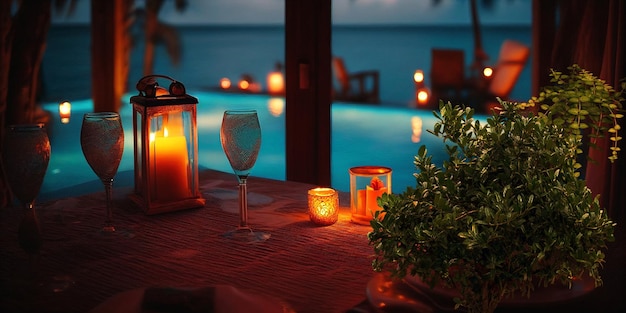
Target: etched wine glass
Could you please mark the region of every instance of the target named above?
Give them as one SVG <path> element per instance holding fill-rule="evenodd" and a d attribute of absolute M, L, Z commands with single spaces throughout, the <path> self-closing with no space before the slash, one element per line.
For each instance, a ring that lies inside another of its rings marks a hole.
<path fill-rule="evenodd" d="M 224 112 L 220 133 L 220 139 L 222 147 L 233 170 L 237 177 L 239 184 L 238 192 L 239 212 L 240 215 L 239 224 L 235 230 L 230 231 L 225 234 L 226 237 L 252 242 L 265 241 L 270 237 L 270 234 L 252 230 L 248 223 L 247 180 L 251 169 L 254 165 L 257 159 L 261 144 L 261 130 L 256 110 L 228 110 Z"/>
<path fill-rule="evenodd" d="M 9 126 L 5 135 L 2 157 L 8 183 L 14 196 L 20 202 L 24 209 L 24 215 L 20 223 L 18 231 L 18 240 L 21 248 L 28 253 L 32 263 L 40 250 L 42 242 L 41 231 L 34 205 L 48 167 L 51 151 L 51 145 L 44 124 L 23 124 Z"/>
<path fill-rule="evenodd" d="M 122 157 L 124 145 L 124 135 L 120 117 L 118 113 L 112 112 L 94 112 L 84 114 L 81 129 L 80 137 L 82 150 L 85 158 L 93 171 L 97 175 L 104 185 L 106 201 L 106 217 L 104 225 L 101 229 L 103 233 L 114 233 L 116 229 L 112 221 L 112 189 L 113 181 L 118 169 Z"/>

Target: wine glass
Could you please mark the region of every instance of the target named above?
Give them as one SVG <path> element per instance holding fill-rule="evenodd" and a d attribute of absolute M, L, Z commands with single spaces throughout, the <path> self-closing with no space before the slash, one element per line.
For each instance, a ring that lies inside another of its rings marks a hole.
<path fill-rule="evenodd" d="M 86 160 L 92 169 L 102 182 L 105 188 L 106 206 L 106 216 L 105 223 L 101 230 L 104 233 L 114 233 L 116 230 L 112 222 L 112 214 L 111 197 L 113 180 L 119 166 L 122 157 L 124 145 L 124 134 L 119 114 L 114 112 L 95 112 L 84 114 L 82 122 L 80 138 L 82 150 Z"/>
<path fill-rule="evenodd" d="M 239 208 L 240 218 L 238 228 L 225 234 L 226 237 L 245 240 L 252 242 L 265 241 L 270 237 L 270 234 L 261 232 L 255 232 L 248 224 L 247 180 L 251 169 L 255 164 L 261 144 L 261 132 L 256 110 L 228 110 L 224 112 L 220 133 L 220 139 L 222 147 L 228 159 L 230 164 L 236 175 L 239 183 Z"/>
<path fill-rule="evenodd" d="M 49 162 L 51 151 L 50 142 L 44 124 L 22 124 L 9 126 L 5 135 L 2 157 L 8 183 L 13 194 L 24 208 L 24 214 L 18 229 L 18 239 L 20 246 L 29 256 L 31 267 L 34 267 L 36 257 L 39 253 L 42 242 L 41 230 L 35 210 L 34 203 L 43 181 Z"/>

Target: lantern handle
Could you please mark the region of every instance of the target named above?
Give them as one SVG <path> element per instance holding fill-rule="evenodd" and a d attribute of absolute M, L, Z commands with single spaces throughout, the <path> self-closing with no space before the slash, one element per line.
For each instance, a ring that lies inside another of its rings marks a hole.
<path fill-rule="evenodd" d="M 155 78 L 163 78 L 168 79 L 172 82 L 169 87 L 169 95 L 178 96 L 182 96 L 186 95 L 186 91 L 184 85 L 180 82 L 170 77 L 165 75 L 156 74 L 153 74 L 142 77 L 136 84 L 136 89 L 140 92 L 140 96 L 142 95 L 148 97 L 156 97 L 156 87 L 159 86 Z"/>

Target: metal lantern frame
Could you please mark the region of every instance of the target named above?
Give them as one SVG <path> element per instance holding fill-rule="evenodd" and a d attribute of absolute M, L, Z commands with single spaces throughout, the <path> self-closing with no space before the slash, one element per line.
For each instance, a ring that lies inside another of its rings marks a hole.
<path fill-rule="evenodd" d="M 163 75 L 150 75 L 141 79 L 136 85 L 141 94 L 129 98 L 133 108 L 134 169 L 134 193 L 129 197 L 148 214 L 155 214 L 205 206 L 205 201 L 199 190 L 197 120 L 197 98 L 186 94 L 183 84 Z M 186 151 L 173 151 L 177 153 L 186 153 L 186 164 L 170 164 L 168 169 L 165 162 L 160 162 L 156 159 L 162 155 L 157 153 L 157 142 L 155 137 L 155 130 L 163 131 L 168 126 L 168 120 L 174 117 L 178 118 L 178 123 L 173 131 L 184 136 Z M 175 171 L 174 174 L 181 177 L 183 184 L 171 186 L 165 192 L 158 187 L 164 183 L 173 185 L 176 181 L 158 174 L 164 170 Z M 156 78 L 166 78 L 172 81 L 168 92 L 156 84 Z M 182 190 L 177 194 L 172 194 L 172 189 Z M 179 167 L 185 167 L 183 171 L 176 171 Z"/>

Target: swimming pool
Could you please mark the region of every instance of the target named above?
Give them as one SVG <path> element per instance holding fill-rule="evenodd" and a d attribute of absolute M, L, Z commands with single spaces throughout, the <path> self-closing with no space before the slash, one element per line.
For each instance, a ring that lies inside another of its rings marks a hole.
<path fill-rule="evenodd" d="M 331 186 L 337 190 L 349 191 L 349 168 L 362 165 L 378 165 L 392 168 L 392 191 L 398 193 L 415 184 L 413 158 L 422 144 L 427 146 L 435 162 L 440 164 L 446 156 L 442 140 L 425 131 L 432 128 L 435 119 L 431 111 L 406 108 L 336 103 L 332 105 L 332 123 Z M 257 109 L 262 131 L 262 145 L 257 162 L 250 175 L 281 180 L 285 180 L 285 99 L 261 95 L 248 95 L 201 91 L 189 92 L 198 99 L 198 158 L 200 168 L 208 168 L 228 172 L 232 171 L 220 145 L 219 134 L 223 112 L 228 109 Z M 69 123 L 63 124 L 58 116 L 58 103 L 46 103 L 43 108 L 52 112 L 54 117 L 49 127 L 52 152 L 48 170 L 39 196 L 39 200 L 55 198 L 60 196 L 100 190 L 99 182 L 82 155 L 80 144 L 80 128 L 83 114 L 92 110 L 92 100 L 72 101 L 72 113 Z M 125 134 L 125 144 L 123 156 L 113 187 L 133 186 L 132 106 L 127 100 L 120 111 Z M 248 184 L 255 184 L 252 177 Z"/>

